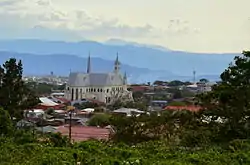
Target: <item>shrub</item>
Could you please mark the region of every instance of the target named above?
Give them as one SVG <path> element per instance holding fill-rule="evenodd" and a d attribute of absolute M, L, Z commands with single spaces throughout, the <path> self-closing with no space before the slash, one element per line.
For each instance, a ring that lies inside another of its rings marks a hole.
<path fill-rule="evenodd" d="M 97 126 L 104 127 L 110 124 L 110 115 L 106 114 L 94 114 L 96 115 L 92 116 L 88 122 L 88 125 L 91 126 Z"/>

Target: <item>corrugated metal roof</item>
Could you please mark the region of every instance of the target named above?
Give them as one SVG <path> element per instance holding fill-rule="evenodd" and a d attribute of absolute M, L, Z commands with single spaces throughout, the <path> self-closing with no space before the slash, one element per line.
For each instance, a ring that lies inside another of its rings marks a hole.
<path fill-rule="evenodd" d="M 124 113 L 128 114 L 135 113 L 144 113 L 144 111 L 141 111 L 137 109 L 125 108 L 121 108 L 113 111 L 115 113 Z"/>
<path fill-rule="evenodd" d="M 39 100 L 41 101 L 40 105 L 47 106 L 56 106 L 60 104 L 54 102 L 46 97 L 40 97 Z"/>

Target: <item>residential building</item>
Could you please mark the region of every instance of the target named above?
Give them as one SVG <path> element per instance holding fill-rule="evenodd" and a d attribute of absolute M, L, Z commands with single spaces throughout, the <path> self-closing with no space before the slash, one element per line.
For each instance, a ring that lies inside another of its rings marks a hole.
<path fill-rule="evenodd" d="M 202 82 L 197 82 L 197 83 L 190 85 L 186 86 L 186 88 L 193 92 L 197 93 L 201 93 L 208 92 L 212 90 L 212 86 L 216 84 L 217 83 L 207 82 L 208 83 Z"/>

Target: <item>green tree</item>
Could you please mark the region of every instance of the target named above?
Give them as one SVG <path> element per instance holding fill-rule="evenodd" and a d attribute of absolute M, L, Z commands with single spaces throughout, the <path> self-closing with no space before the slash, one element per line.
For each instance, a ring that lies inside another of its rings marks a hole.
<path fill-rule="evenodd" d="M 142 111 L 146 111 L 147 109 L 147 104 L 145 102 L 141 101 L 134 101 L 136 102 L 131 101 L 129 102 L 127 102 L 123 103 L 123 107 L 126 108 L 132 108 L 137 109 Z"/>
<path fill-rule="evenodd" d="M 53 108 L 49 108 L 46 110 L 46 114 L 50 115 L 54 115 L 55 114 L 55 110 Z"/>
<path fill-rule="evenodd" d="M 166 83 L 166 82 L 158 80 L 156 80 L 153 84 L 153 85 L 160 86 L 167 84 Z"/>
<path fill-rule="evenodd" d="M 182 93 L 180 90 L 176 90 L 173 94 L 173 99 L 178 99 L 183 98 Z"/>
<path fill-rule="evenodd" d="M 199 82 L 204 83 L 208 83 L 210 81 L 207 79 L 203 78 L 199 80 Z"/>
<path fill-rule="evenodd" d="M 3 64 L 4 65 L 0 67 L 0 78 L 1 82 L 0 91 L 0 101 L 1 99 L 0 106 L 2 107 L 9 112 L 10 115 L 13 120 L 13 117 L 19 118 L 22 117 L 22 110 L 31 108 L 32 107 L 38 103 L 38 99 L 34 96 L 33 92 L 27 87 L 22 79 L 22 76 L 23 70 L 21 61 L 16 62 L 16 59 L 12 58 L 11 58 Z"/>
<path fill-rule="evenodd" d="M 106 114 L 97 114 L 93 116 L 92 116 L 88 122 L 88 125 L 91 126 L 97 126 L 104 127 L 110 124 L 110 115 Z"/>
<path fill-rule="evenodd" d="M 143 96 L 143 92 L 139 91 L 135 91 L 134 93 L 133 91 L 133 99 L 136 101 L 142 100 L 144 95 Z"/>
<path fill-rule="evenodd" d="M 168 85 L 169 86 L 175 87 L 184 85 L 184 82 L 177 80 L 176 80 L 169 82 Z"/>
<path fill-rule="evenodd" d="M 234 59 L 234 63 L 231 63 L 227 69 L 221 74 L 221 80 L 220 84 L 213 86 L 213 90 L 208 93 L 199 95 L 198 98 L 199 102 L 204 108 L 204 115 L 212 117 L 213 121 L 219 118 L 223 120 L 223 122 L 220 127 L 220 133 L 223 137 L 223 140 L 228 139 L 228 140 L 238 138 L 249 138 L 250 136 L 250 83 L 250 51 L 244 51 L 242 56 L 236 56 Z"/>
<path fill-rule="evenodd" d="M 13 129 L 13 124 L 10 118 L 10 115 L 8 113 L 8 111 L 7 111 L 2 108 L 0 108 L 0 135 L 10 135 L 12 133 Z"/>

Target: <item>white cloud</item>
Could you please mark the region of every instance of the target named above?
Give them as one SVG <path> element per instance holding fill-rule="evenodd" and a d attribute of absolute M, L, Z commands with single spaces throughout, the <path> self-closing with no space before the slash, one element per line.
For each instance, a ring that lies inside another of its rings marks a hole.
<path fill-rule="evenodd" d="M 106 0 L 105 2 L 98 0 L 6 0 L 0 0 L 0 21 L 5 23 L 0 23 L 0 36 L 3 38 L 20 38 L 31 37 L 47 39 L 80 40 L 85 38 L 89 39 L 102 40 L 113 38 L 117 38 L 139 42 L 162 45 L 173 49 L 204 52 L 234 52 L 249 48 L 250 38 L 250 22 L 249 18 L 250 14 L 248 7 L 250 4 L 250 0 L 222 0 L 218 1 L 214 0 L 188 0 L 177 0 L 173 1 L 167 0 L 135 0 L 120 1 L 118 0 Z"/>
<path fill-rule="evenodd" d="M 157 35 L 154 32 L 157 32 L 157 29 L 148 24 L 141 26 L 131 26 L 121 23 L 118 19 L 114 18 L 107 20 L 103 18 L 91 16 L 87 12 L 82 10 L 64 11 L 53 7 L 52 3 L 48 1 L 39 1 L 31 3 L 25 0 L 21 3 L 11 3 L 17 5 L 10 8 L 5 9 L 9 9 L 5 11 L 3 7 L 0 16 L 0 22 L 6 22 L 5 27 L 15 27 L 19 29 L 25 28 L 32 29 L 38 26 L 44 29 L 50 29 L 50 31 L 54 30 L 68 31 L 77 32 L 81 36 L 85 36 L 91 38 L 100 38 L 109 36 L 118 37 L 142 38 L 147 37 L 153 37 Z M 29 11 L 28 13 L 25 11 Z"/>

